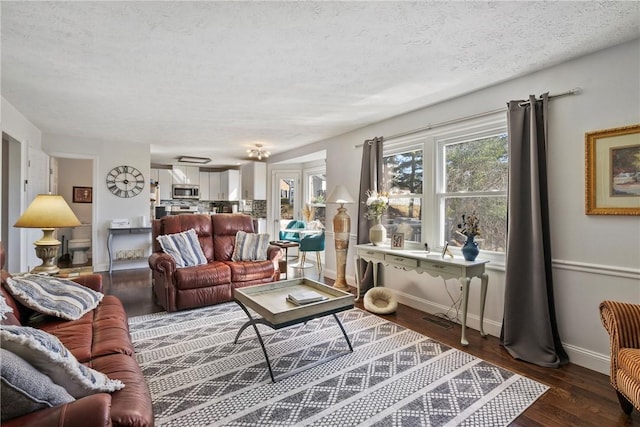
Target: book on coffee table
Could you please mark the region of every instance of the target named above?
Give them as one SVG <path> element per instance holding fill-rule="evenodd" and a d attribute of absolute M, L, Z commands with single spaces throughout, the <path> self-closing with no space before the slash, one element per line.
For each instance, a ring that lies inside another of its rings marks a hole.
<path fill-rule="evenodd" d="M 302 305 L 325 300 L 328 298 L 317 292 L 310 290 L 300 290 L 288 294 L 287 300 L 296 305 Z"/>

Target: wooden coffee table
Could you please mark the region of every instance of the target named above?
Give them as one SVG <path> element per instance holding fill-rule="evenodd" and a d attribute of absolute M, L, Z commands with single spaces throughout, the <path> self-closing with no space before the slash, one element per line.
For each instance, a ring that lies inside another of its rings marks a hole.
<path fill-rule="evenodd" d="M 267 284 L 234 289 L 233 294 L 235 302 L 243 309 L 249 319 L 246 323 L 242 325 L 235 338 L 234 343 L 237 343 L 239 338 L 245 329 L 252 325 L 261 345 L 272 381 L 276 381 L 265 346 L 257 325 L 262 324 L 277 330 L 286 327 L 306 322 L 316 318 L 333 315 L 344 336 L 349 348 L 349 352 L 338 353 L 327 358 L 294 370 L 278 377 L 278 379 L 284 378 L 353 351 L 353 347 L 345 330 L 336 313 L 354 308 L 354 296 L 319 282 L 304 278 L 295 279 L 280 281 Z M 326 297 L 323 301 L 297 306 L 287 300 L 287 294 L 302 290 L 312 290 Z M 248 307 L 261 316 L 260 318 L 253 318 L 248 309 Z"/>

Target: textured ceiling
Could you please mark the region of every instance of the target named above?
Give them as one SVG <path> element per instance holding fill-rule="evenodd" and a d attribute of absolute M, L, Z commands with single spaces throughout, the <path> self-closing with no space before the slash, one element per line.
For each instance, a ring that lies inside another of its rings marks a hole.
<path fill-rule="evenodd" d="M 153 163 L 174 163 L 177 155 L 212 156 L 215 165 L 232 164 L 246 160 L 246 148 L 258 142 L 275 154 L 524 74 L 640 36 L 639 2 L 160 2 L 1 2 L 2 96 L 46 133 L 151 144 Z"/>

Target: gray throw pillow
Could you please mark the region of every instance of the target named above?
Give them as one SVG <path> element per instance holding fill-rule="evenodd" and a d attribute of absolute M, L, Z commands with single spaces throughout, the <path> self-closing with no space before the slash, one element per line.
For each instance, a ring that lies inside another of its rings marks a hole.
<path fill-rule="evenodd" d="M 67 403 L 75 400 L 64 388 L 56 384 L 46 375 L 39 371 L 23 359 L 8 350 L 0 349 L 0 365 L 1 377 L 0 392 L 2 397 L 0 401 L 1 405 L 1 420 L 4 421 L 42 409 Z"/>

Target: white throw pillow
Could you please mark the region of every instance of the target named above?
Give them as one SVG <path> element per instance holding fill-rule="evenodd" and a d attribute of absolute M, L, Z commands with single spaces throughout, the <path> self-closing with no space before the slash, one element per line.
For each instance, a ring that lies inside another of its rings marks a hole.
<path fill-rule="evenodd" d="M 237 231 L 234 251 L 232 257 L 232 261 L 251 261 L 266 260 L 269 243 L 269 234 L 265 234 L 247 233 L 243 231 Z"/>
<path fill-rule="evenodd" d="M 184 232 L 157 236 L 157 240 L 160 244 L 164 252 L 172 256 L 178 268 L 207 264 L 207 260 L 201 247 L 195 229 L 190 229 Z"/>
<path fill-rule="evenodd" d="M 38 312 L 70 320 L 77 320 L 89 311 L 94 309 L 100 302 L 104 295 L 89 288 L 69 280 L 38 274 L 26 274 L 26 275 L 7 278 L 6 282 L 8 291 L 22 304 Z"/>
<path fill-rule="evenodd" d="M 17 355 L 51 378 L 53 382 L 67 390 L 68 393 L 76 399 L 100 392 L 112 392 L 124 388 L 122 381 L 110 379 L 102 373 L 81 364 L 76 359 L 64 346 L 57 337 L 40 330 L 29 327 L 1 325 L 0 330 L 0 346 L 5 349 Z"/>

